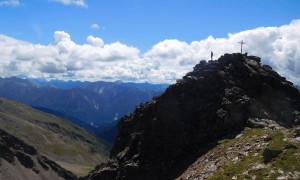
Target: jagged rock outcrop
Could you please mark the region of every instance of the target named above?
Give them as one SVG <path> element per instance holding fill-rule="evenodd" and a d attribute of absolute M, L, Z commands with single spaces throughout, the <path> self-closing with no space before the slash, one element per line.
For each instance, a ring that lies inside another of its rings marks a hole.
<path fill-rule="evenodd" d="M 167 179 L 176 177 L 176 170 L 184 168 L 183 162 L 194 154 L 198 154 L 201 149 L 211 143 L 227 135 L 242 131 L 246 126 L 253 127 L 263 127 L 276 128 L 276 126 L 291 127 L 300 123 L 300 95 L 298 90 L 288 81 L 266 65 L 261 65 L 259 57 L 243 55 L 239 54 L 226 54 L 216 61 L 202 61 L 194 67 L 193 71 L 187 74 L 175 84 L 170 86 L 162 95 L 136 108 L 134 112 L 122 118 L 119 124 L 119 134 L 111 152 L 111 157 L 117 161 L 116 165 L 104 166 L 94 171 L 89 175 L 88 179 L 95 177 L 101 179 L 105 175 L 106 179 Z"/>
<path fill-rule="evenodd" d="M 61 167 L 56 163 L 43 156 L 39 155 L 36 149 L 28 145 L 22 141 L 0 129 L 0 179 L 47 179 L 51 180 L 54 179 L 69 179 L 67 180 L 77 179 L 75 175 Z"/>

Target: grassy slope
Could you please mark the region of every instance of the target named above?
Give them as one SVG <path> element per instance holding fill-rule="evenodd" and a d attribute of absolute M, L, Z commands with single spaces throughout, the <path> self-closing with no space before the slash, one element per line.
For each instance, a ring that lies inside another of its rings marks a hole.
<path fill-rule="evenodd" d="M 225 139 L 220 141 L 211 149 L 201 156 L 188 167 L 183 174 L 176 179 L 186 179 L 190 180 L 195 179 L 223 180 L 256 179 L 300 179 L 300 139 L 294 137 L 294 129 L 277 129 L 279 130 L 246 128 L 242 133 L 231 139 Z M 280 153 L 274 153 L 267 163 L 265 160 L 267 151 L 278 152 Z"/>
<path fill-rule="evenodd" d="M 107 161 L 109 152 L 109 146 L 98 140 L 97 138 L 78 126 L 72 124 L 67 120 L 48 114 L 40 112 L 22 104 L 4 99 L 0 98 L 0 128 L 22 140 L 26 143 L 38 149 L 39 153 L 46 156 L 50 159 L 55 161 L 63 167 L 68 170 L 79 176 L 85 175 L 99 163 Z"/>
<path fill-rule="evenodd" d="M 251 145 L 255 145 L 258 146 L 263 144 L 261 143 L 266 143 L 266 147 L 257 149 L 254 152 L 250 153 L 246 156 L 242 156 L 239 161 L 235 162 L 231 162 L 227 165 L 217 170 L 209 179 L 277 179 L 296 179 L 300 178 L 300 141 L 293 138 L 293 129 L 286 129 L 270 131 L 271 130 L 257 129 L 246 129 L 241 136 L 235 139 L 227 140 L 222 142 L 225 151 L 233 144 L 235 144 L 238 140 L 242 139 L 246 140 L 245 142 Z M 272 160 L 268 163 L 264 162 L 264 158 L 263 155 L 266 148 L 275 151 L 281 152 L 279 154 L 274 156 Z M 265 140 L 259 144 L 259 139 L 263 139 Z"/>

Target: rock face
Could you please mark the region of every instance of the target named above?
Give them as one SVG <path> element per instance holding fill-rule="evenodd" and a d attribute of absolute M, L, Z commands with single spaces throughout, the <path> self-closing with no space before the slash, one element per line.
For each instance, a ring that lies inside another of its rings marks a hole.
<path fill-rule="evenodd" d="M 76 179 L 76 177 L 70 172 L 62 168 L 56 163 L 43 156 L 40 156 L 35 148 L 26 144 L 22 141 L 10 135 L 4 131 L 0 129 L 0 179 L 50 179 L 48 180 L 55 179 Z"/>
<path fill-rule="evenodd" d="M 193 71 L 187 74 L 175 84 L 170 86 L 162 95 L 145 104 L 140 106 L 132 113 L 123 117 L 119 123 L 119 133 L 111 152 L 111 157 L 116 160 L 118 165 L 100 168 L 89 175 L 89 180 L 93 177 L 102 178 L 101 174 L 105 175 L 106 179 L 163 179 L 174 178 L 178 169 L 184 168 L 183 162 L 208 144 L 213 142 L 227 135 L 242 131 L 246 126 L 253 127 L 265 127 L 276 128 L 275 124 L 285 127 L 291 127 L 300 123 L 300 95 L 298 90 L 288 81 L 266 65 L 261 65 L 259 57 L 236 54 L 225 54 L 217 61 L 202 61 L 194 67 Z"/>

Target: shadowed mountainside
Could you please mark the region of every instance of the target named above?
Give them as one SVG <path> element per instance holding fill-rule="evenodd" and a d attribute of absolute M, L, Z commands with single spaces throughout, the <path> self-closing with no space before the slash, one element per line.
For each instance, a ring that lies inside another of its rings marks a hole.
<path fill-rule="evenodd" d="M 215 147 L 220 139 L 239 134 L 245 127 L 258 128 L 264 128 L 281 127 L 290 128 L 300 123 L 300 95 L 298 90 L 288 81 L 266 65 L 261 65 L 259 57 L 242 55 L 244 54 L 226 54 L 216 61 L 202 61 L 194 67 L 193 71 L 188 73 L 175 84 L 170 86 L 162 95 L 145 104 L 138 106 L 133 113 L 123 117 L 118 124 L 118 135 L 110 155 L 118 163 L 112 162 L 98 166 L 86 179 L 157 179 L 172 179 L 179 176 L 199 157 Z"/>
<path fill-rule="evenodd" d="M 69 122 L 68 120 L 38 111 L 22 104 L 5 99 L 0 98 L 0 129 L 4 130 L 8 133 L 23 141 L 27 144 L 35 148 L 42 155 L 55 162 L 64 168 L 79 176 L 85 175 L 87 173 L 92 169 L 100 162 L 106 162 L 108 159 L 108 154 L 110 147 L 105 143 L 83 129 Z"/>
<path fill-rule="evenodd" d="M 69 180 L 77 178 L 72 173 L 62 168 L 55 162 L 50 160 L 44 156 L 39 155 L 35 148 L 26 144 L 22 141 L 0 129 L 0 179 L 43 179 L 47 180 L 60 179 L 67 179 Z"/>

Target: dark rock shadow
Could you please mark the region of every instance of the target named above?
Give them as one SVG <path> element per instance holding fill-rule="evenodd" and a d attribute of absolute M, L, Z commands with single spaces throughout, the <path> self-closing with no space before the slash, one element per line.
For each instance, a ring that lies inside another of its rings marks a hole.
<path fill-rule="evenodd" d="M 197 150 L 197 151 L 189 153 L 191 154 L 190 155 L 186 156 L 177 162 L 174 166 L 169 172 L 169 175 L 164 179 L 169 180 L 173 180 L 179 177 L 180 176 L 194 163 L 202 156 L 204 155 L 212 149 L 216 147 L 217 146 L 219 141 L 221 141 L 225 139 L 234 139 L 237 135 L 241 133 L 241 131 L 237 131 L 233 133 L 232 133 L 221 138 L 213 142 L 206 144 L 202 147 Z"/>

